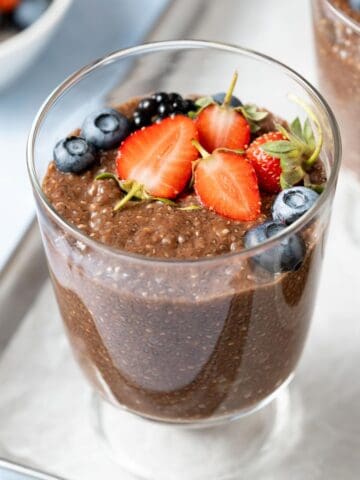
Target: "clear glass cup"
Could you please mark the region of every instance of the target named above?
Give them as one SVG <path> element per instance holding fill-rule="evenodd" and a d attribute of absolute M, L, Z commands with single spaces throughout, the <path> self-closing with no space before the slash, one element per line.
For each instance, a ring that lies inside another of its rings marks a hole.
<path fill-rule="evenodd" d="M 138 428 L 150 429 L 151 445 L 151 462 L 156 461 L 155 442 L 161 435 L 151 430 L 161 424 L 168 425 L 209 426 L 245 416 L 267 405 L 291 379 L 303 349 L 316 299 L 317 286 L 324 252 L 324 245 L 340 163 L 340 139 L 336 122 L 327 104 L 315 89 L 291 69 L 264 55 L 230 45 L 200 41 L 172 41 L 149 44 L 116 52 L 76 73 L 55 90 L 42 107 L 33 125 L 28 144 L 28 166 L 37 206 L 37 212 L 51 277 L 66 331 L 78 362 L 95 389 L 105 401 L 96 401 L 98 429 L 111 444 L 115 438 L 121 447 L 116 454 L 124 465 L 146 477 L 148 471 L 132 465 L 134 452 L 123 453 L 132 443 L 124 434 L 124 410 L 139 415 L 128 417 L 132 434 Z M 223 90 L 235 69 L 240 77 L 235 95 L 267 108 L 284 118 L 304 117 L 304 112 L 286 97 L 291 92 L 306 101 L 317 116 L 324 131 L 324 142 L 321 155 L 328 177 L 328 186 L 315 207 L 281 234 L 258 247 L 231 254 L 192 261 L 160 260 L 127 253 L 98 243 L 61 218 L 49 203 L 40 186 L 56 141 L 81 125 L 83 118 L 98 105 L 118 105 L 132 97 L 158 90 L 205 94 Z M 275 247 L 287 237 L 300 234 L 306 242 L 306 260 L 298 271 L 272 275 L 255 264 L 256 256 Z M 160 458 L 175 454 L 165 433 L 160 447 Z M 185 465 L 190 479 L 190 469 L 200 468 L 201 454 Z M 155 464 L 156 478 L 169 478 Z M 250 430 L 246 429 L 244 447 L 250 444 Z M 139 416 L 150 419 L 158 423 L 138 421 Z M 147 436 L 142 431 L 138 445 Z"/>
<path fill-rule="evenodd" d="M 343 164 L 350 169 L 360 178 L 360 129 L 358 120 L 360 112 L 360 24 L 353 18 L 349 16 L 350 6 L 347 11 L 341 10 L 339 0 L 312 0 L 313 22 L 320 88 L 325 97 L 334 111 L 339 124 L 343 141 Z"/>

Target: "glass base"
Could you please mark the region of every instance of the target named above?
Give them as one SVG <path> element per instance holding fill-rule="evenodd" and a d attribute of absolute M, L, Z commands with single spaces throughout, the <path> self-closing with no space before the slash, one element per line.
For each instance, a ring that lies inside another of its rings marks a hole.
<path fill-rule="evenodd" d="M 96 432 L 106 450 L 122 468 L 135 474 L 141 478 L 149 480 L 209 480 L 213 479 L 220 480 L 238 478 L 239 470 L 247 479 L 254 478 L 279 456 L 288 448 L 299 430 L 298 423 L 301 409 L 296 408 L 296 415 L 290 414 L 293 407 L 293 397 L 288 388 L 289 379 L 276 392 L 262 402 L 262 408 L 256 408 L 253 412 L 241 417 L 237 416 L 217 425 L 202 424 L 202 428 L 193 428 L 188 425 L 183 426 L 150 421 L 115 407 L 94 395 L 92 413 Z M 194 427 L 200 427 L 198 422 Z"/>

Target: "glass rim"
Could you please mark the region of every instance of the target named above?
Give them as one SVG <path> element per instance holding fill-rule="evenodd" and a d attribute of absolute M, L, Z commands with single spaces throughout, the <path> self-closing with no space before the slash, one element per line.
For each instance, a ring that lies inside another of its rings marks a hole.
<path fill-rule="evenodd" d="M 97 250 L 103 250 L 108 254 L 120 258 L 124 258 L 147 263 L 178 264 L 184 265 L 188 264 L 217 263 L 233 258 L 252 256 L 266 248 L 270 248 L 283 239 L 294 233 L 300 226 L 307 223 L 320 211 L 322 207 L 331 197 L 331 193 L 335 190 L 341 161 L 341 139 L 338 125 L 334 115 L 328 104 L 321 94 L 307 80 L 294 70 L 277 60 L 271 57 L 253 50 L 226 43 L 203 40 L 189 40 L 174 40 L 145 43 L 133 47 L 117 50 L 88 64 L 66 78 L 59 86 L 54 89 L 41 106 L 32 124 L 27 143 L 27 168 L 35 195 L 52 219 L 75 238 Z M 105 244 L 89 236 L 63 218 L 55 209 L 46 196 L 42 189 L 41 183 L 36 172 L 34 149 L 37 135 L 46 116 L 60 96 L 89 73 L 114 61 L 132 55 L 161 51 L 181 49 L 206 48 L 243 55 L 274 66 L 297 82 L 303 89 L 314 96 L 319 101 L 325 112 L 329 123 L 334 141 L 334 162 L 326 188 L 313 208 L 281 232 L 258 245 L 240 250 L 210 257 L 205 257 L 194 259 L 185 259 L 150 257 L 143 255 L 129 252 Z"/>
<path fill-rule="evenodd" d="M 355 30 L 357 34 L 360 34 L 360 23 L 345 12 L 341 10 L 330 1 L 332 0 L 324 0 L 330 10 L 335 16 L 339 17 L 341 21 L 343 21 L 346 25 Z"/>

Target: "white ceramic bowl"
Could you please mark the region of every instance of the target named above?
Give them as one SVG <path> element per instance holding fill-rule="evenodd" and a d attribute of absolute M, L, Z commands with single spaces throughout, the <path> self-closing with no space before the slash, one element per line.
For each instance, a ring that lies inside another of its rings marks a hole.
<path fill-rule="evenodd" d="M 30 65 L 36 56 L 43 48 L 60 23 L 67 10 L 72 2 L 72 0 L 52 0 L 49 6 L 39 19 L 26 29 L 1 42 L 0 43 L 0 89 L 7 85 L 12 80 Z"/>

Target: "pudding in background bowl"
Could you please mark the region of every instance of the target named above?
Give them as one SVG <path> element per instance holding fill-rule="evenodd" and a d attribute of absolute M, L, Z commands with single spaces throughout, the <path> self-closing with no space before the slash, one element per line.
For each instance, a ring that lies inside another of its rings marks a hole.
<path fill-rule="evenodd" d="M 4 87 L 29 66 L 44 47 L 60 23 L 73 0 L 0 0 L 0 89 Z"/>

